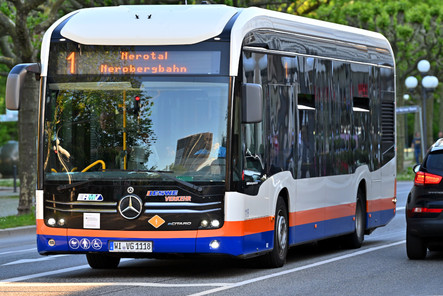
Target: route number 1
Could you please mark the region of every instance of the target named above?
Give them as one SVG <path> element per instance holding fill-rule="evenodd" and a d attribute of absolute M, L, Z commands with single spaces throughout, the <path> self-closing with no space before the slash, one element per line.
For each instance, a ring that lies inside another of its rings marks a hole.
<path fill-rule="evenodd" d="M 76 57 L 75 56 L 75 52 L 71 52 L 66 59 L 68 62 L 69 66 L 68 70 L 69 74 L 75 74 L 75 62 Z"/>

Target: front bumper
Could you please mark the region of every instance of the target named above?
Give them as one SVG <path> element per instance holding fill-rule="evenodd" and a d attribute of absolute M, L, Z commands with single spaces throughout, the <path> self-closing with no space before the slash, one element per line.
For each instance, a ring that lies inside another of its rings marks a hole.
<path fill-rule="evenodd" d="M 137 255 L 149 257 L 153 257 L 157 254 L 223 254 L 235 256 L 246 256 L 269 251 L 273 249 L 273 230 L 269 229 L 263 232 L 245 232 L 241 222 L 226 222 L 222 228 L 213 230 L 181 231 L 148 231 L 144 232 L 140 231 L 118 231 L 96 230 L 74 229 L 60 229 L 47 227 L 42 220 L 37 222 L 37 242 L 38 252 L 43 255 L 70 253 L 109 252 L 110 245 L 110 241 L 148 241 L 152 242 L 152 253 L 137 253 Z M 218 241 L 218 248 L 213 248 L 214 244 L 210 244 L 215 240 Z M 127 253 L 119 253 L 117 255 L 132 257 Z"/>
<path fill-rule="evenodd" d="M 439 239 L 439 238 L 443 239 L 443 219 L 439 218 L 407 218 L 407 228 L 409 233 L 415 236 L 425 238 L 434 238 Z"/>

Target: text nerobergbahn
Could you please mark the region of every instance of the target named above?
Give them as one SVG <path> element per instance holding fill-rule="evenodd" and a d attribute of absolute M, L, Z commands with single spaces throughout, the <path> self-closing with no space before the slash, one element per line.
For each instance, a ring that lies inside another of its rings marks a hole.
<path fill-rule="evenodd" d="M 85 254 L 92 268 L 112 268 L 118 265 L 121 257 L 156 257 L 171 254 L 224 254 L 244 258 L 261 256 L 265 265 L 273 267 L 283 266 L 289 246 L 340 236 L 349 247 L 360 247 L 366 234 L 386 224 L 395 216 L 396 186 L 395 110 L 395 66 L 392 50 L 386 39 L 377 33 L 255 8 L 240 9 L 219 5 L 165 6 L 157 5 L 94 8 L 75 11 L 56 22 L 45 34 L 42 45 L 37 204 L 37 231 L 38 251 L 44 255 L 67 253 Z M 34 64 L 21 64 L 12 70 L 8 80 L 7 101 L 9 108 L 18 108 L 21 94 L 15 92 L 27 72 L 37 72 Z"/>

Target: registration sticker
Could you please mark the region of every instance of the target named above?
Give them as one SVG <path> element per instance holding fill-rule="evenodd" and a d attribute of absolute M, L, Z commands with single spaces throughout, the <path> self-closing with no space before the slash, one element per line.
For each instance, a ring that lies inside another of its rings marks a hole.
<path fill-rule="evenodd" d="M 112 252 L 135 252 L 133 253 L 142 252 L 149 253 L 153 251 L 152 249 L 152 245 L 153 245 L 151 241 L 110 241 L 109 244 L 109 251 Z"/>
<path fill-rule="evenodd" d="M 88 229 L 100 229 L 100 213 L 83 213 L 83 228 Z"/>

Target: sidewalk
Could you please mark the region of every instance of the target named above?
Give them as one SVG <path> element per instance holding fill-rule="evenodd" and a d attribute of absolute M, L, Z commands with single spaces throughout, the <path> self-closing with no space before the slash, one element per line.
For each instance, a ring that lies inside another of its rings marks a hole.
<path fill-rule="evenodd" d="M 17 211 L 19 200 L 19 188 L 17 188 L 17 192 L 13 192 L 13 187 L 0 187 L 0 218 L 3 217 L 17 215 L 18 211 Z M 35 235 L 35 225 L 30 226 L 25 226 L 14 228 L 4 229 L 0 229 L 0 239 L 9 238 L 18 235 Z"/>
<path fill-rule="evenodd" d="M 17 215 L 17 209 L 19 201 L 19 188 L 17 188 L 17 192 L 13 192 L 13 188 L 11 187 L 0 187 L 0 217 L 4 217 L 8 216 Z"/>

